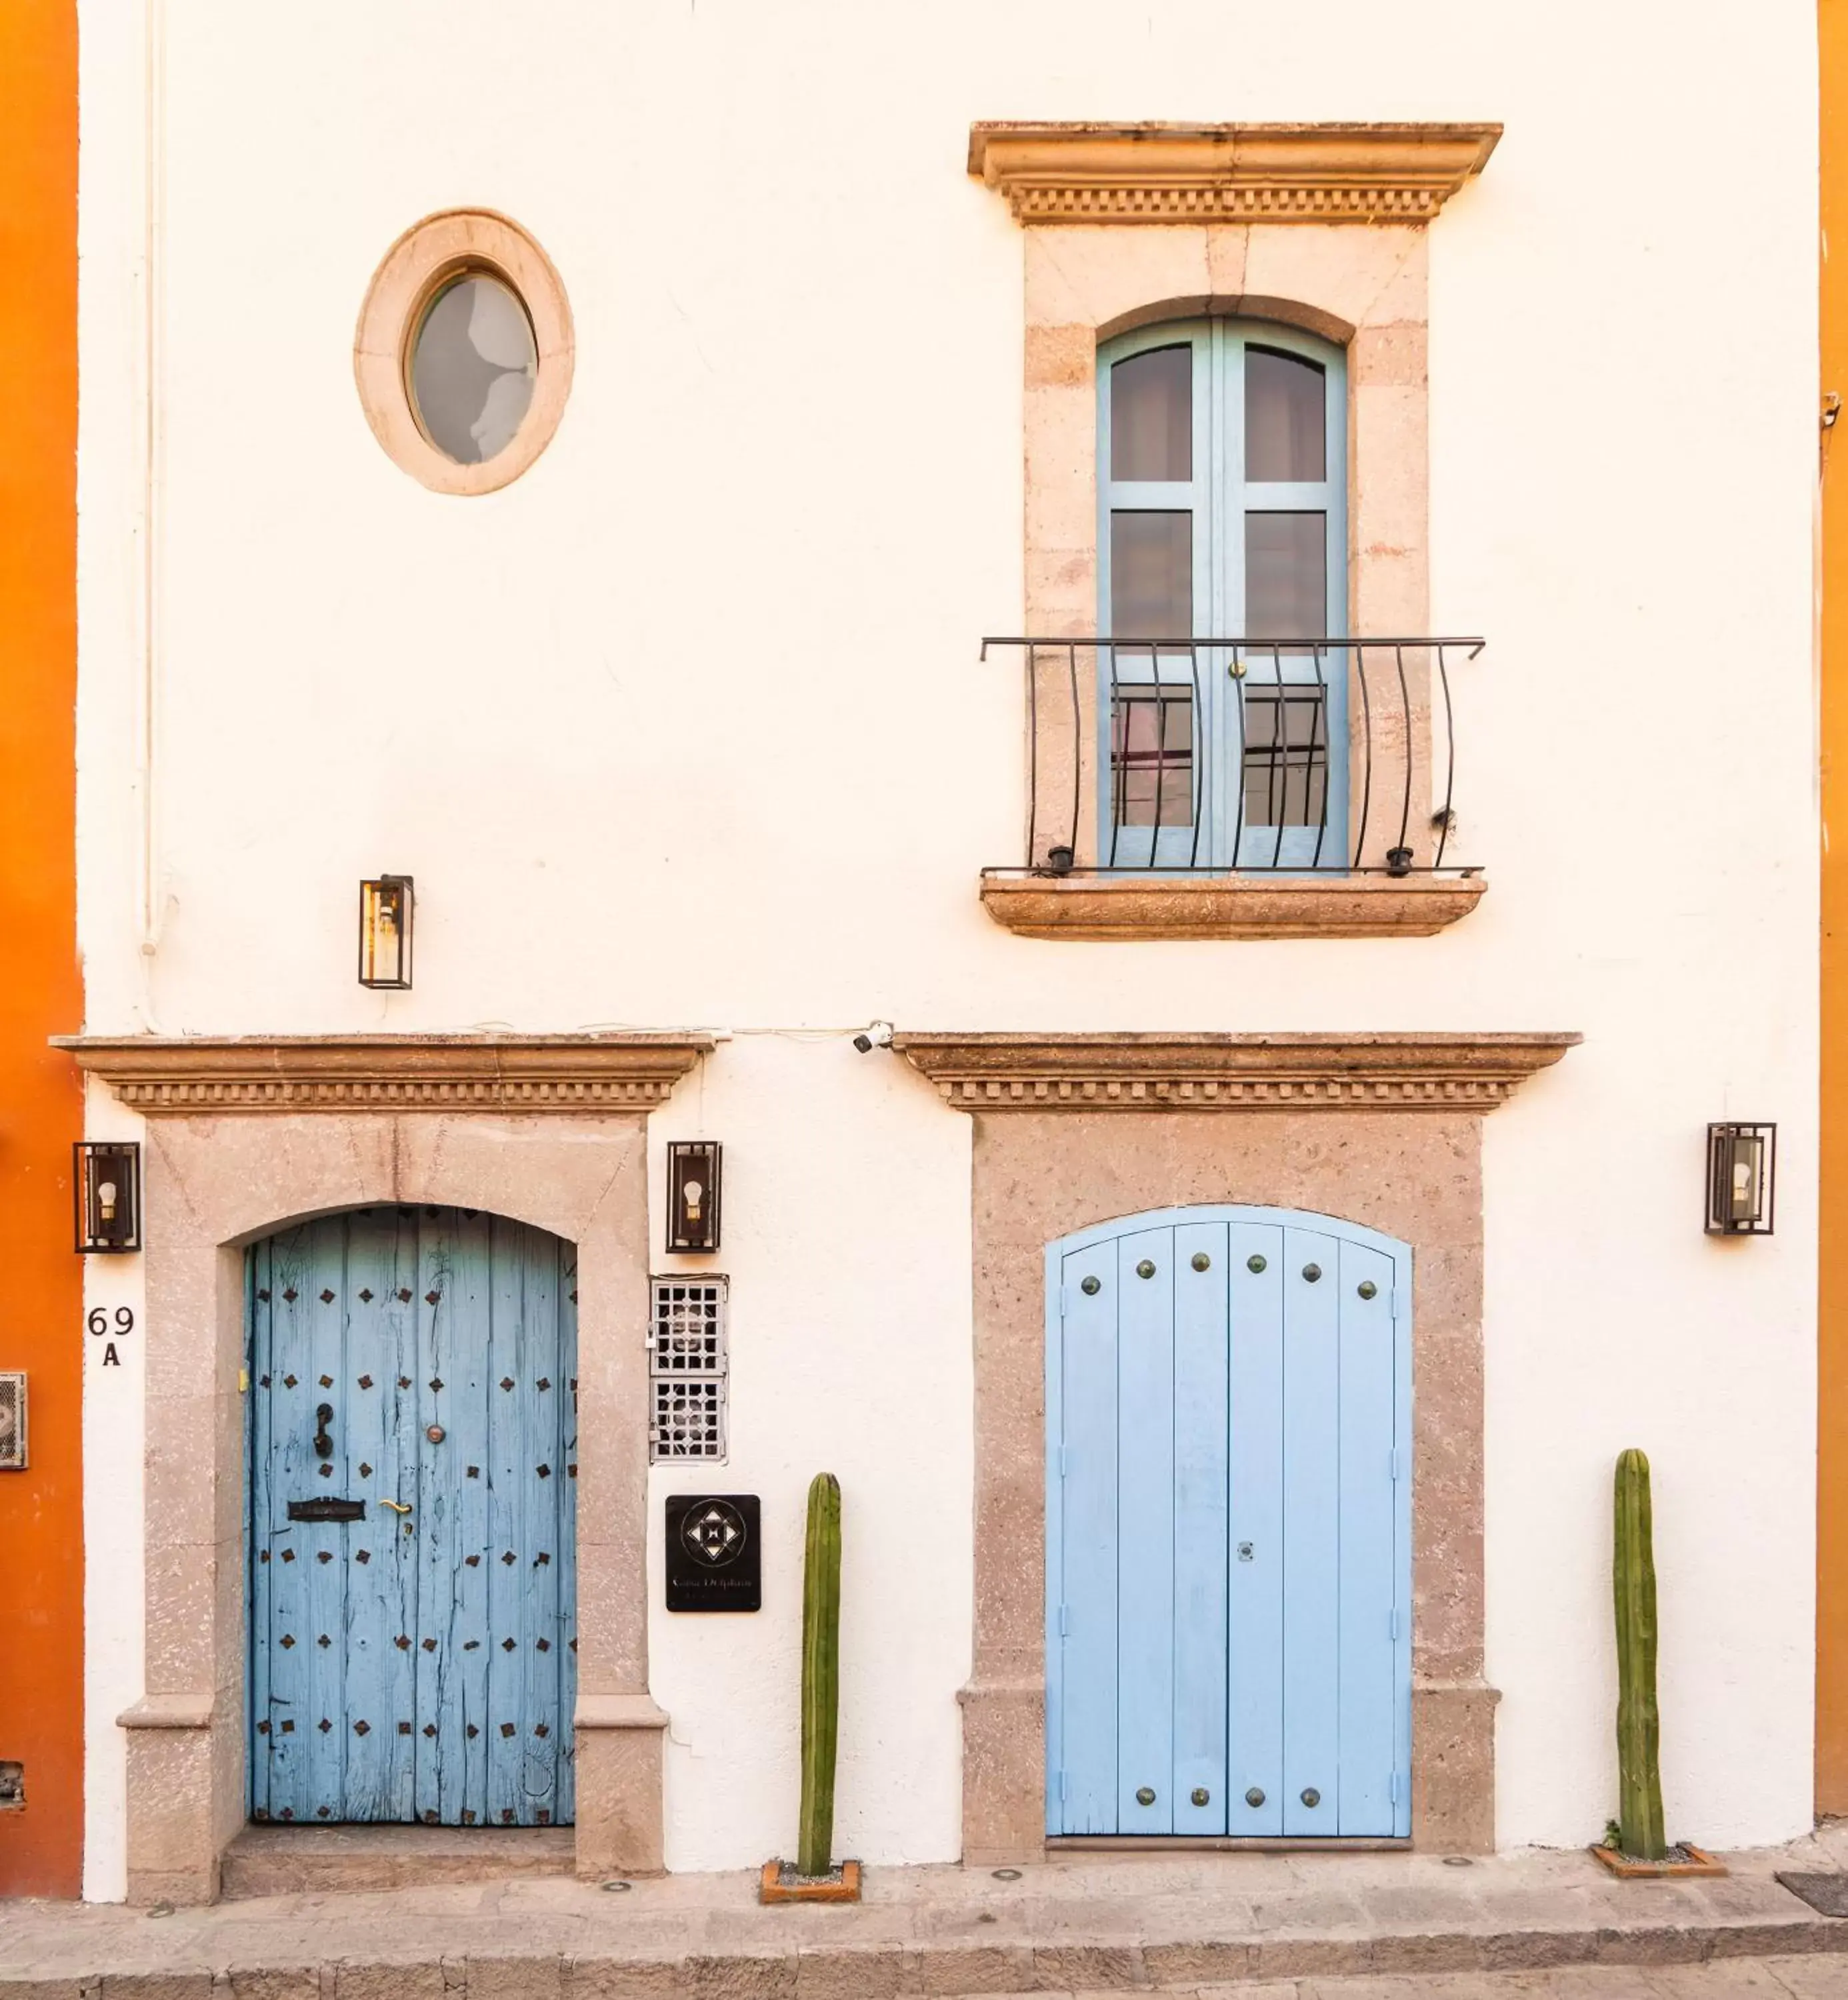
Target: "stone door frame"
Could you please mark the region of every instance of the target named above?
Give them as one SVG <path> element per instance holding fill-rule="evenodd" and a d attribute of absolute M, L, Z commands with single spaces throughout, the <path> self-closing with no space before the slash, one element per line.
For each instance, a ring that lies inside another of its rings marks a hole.
<path fill-rule="evenodd" d="M 1303 1209 L 1360 1223 L 1409 1244 L 1413 1253 L 1412 1846 L 1448 1852 L 1493 1851 L 1495 1689 L 1485 1679 L 1484 1660 L 1481 1120 L 1527 1078 L 1558 1060 L 1577 1034 L 905 1034 L 893 1043 L 953 1107 L 973 1115 L 975 1596 L 971 1677 L 964 1689 L 963 1859 L 971 1866 L 1036 1861 L 1045 1855 L 1044 1258 L 1046 1244 L 1098 1222 L 1145 1210 L 1212 1202 Z"/>
<path fill-rule="evenodd" d="M 580 1876 L 658 1872 L 662 1866 L 663 1714 L 648 1691 L 646 1589 L 647 1401 L 645 1321 L 648 1269 L 647 1113 L 714 1044 L 700 1035 L 597 1036 L 398 1036 L 221 1040 L 68 1038 L 60 1043 L 146 1120 L 144 1164 L 146 1321 L 145 1694 L 119 1718 L 128 1732 L 128 1900 L 197 1903 L 216 1898 L 222 1853 L 247 1818 L 244 1249 L 248 1243 L 316 1214 L 384 1203 L 492 1210 L 574 1242 L 580 1260 L 576 1866 Z"/>

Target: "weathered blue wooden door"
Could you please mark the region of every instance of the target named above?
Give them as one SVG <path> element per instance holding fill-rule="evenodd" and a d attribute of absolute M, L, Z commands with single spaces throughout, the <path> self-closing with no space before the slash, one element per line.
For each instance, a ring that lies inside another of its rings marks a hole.
<path fill-rule="evenodd" d="M 1048 1562 L 1047 1619 L 1049 1833 L 1245 1837 L 1404 1836 L 1410 1829 L 1410 1250 L 1393 1239 L 1329 1218 L 1276 1210 L 1203 1207 L 1124 1218 L 1054 1242 L 1047 1251 Z"/>
<path fill-rule="evenodd" d="M 382 1207 L 330 1216 L 273 1235 L 248 1252 L 252 1811 L 257 1820 L 530 1825 L 571 1821 L 575 1687 L 575 1251 L 558 1238 L 498 1217 L 451 1209 Z"/>

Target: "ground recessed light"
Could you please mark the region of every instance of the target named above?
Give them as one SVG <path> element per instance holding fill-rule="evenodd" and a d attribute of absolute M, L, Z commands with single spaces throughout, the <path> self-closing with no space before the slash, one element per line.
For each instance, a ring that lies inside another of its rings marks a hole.
<path fill-rule="evenodd" d="M 994 1879 L 1004 1881 L 1015 1881 L 1021 1879 L 1021 1870 L 1015 1868 L 1002 1867 L 991 1871 Z"/>

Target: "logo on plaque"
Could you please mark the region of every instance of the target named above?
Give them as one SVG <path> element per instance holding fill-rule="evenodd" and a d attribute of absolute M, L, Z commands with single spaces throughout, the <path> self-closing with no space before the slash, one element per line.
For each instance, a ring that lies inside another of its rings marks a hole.
<path fill-rule="evenodd" d="M 672 1611 L 756 1611 L 761 1607 L 761 1558 L 759 1544 L 759 1499 L 756 1495 L 668 1495 L 665 1504 L 666 1608 Z"/>
<path fill-rule="evenodd" d="M 696 1559 L 714 1568 L 734 1562 L 744 1553 L 748 1536 L 742 1516 L 728 1500 L 711 1499 L 698 1503 L 688 1513 L 681 1527 L 682 1540 Z"/>

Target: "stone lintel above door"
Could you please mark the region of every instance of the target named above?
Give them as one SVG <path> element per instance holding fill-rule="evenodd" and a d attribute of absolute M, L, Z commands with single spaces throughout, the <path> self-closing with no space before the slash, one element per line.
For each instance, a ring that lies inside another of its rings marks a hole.
<path fill-rule="evenodd" d="M 1506 1099 L 1523 1080 L 1555 1062 L 1582 1037 L 1572 1031 L 1478 1033 L 899 1033 L 892 1044 L 956 1108 L 971 1111 L 1304 1110 L 1488 1111 Z"/>
<path fill-rule="evenodd" d="M 57 1036 L 52 1044 L 71 1052 L 80 1068 L 107 1081 L 121 1102 L 146 1114 L 417 1109 L 588 1113 L 648 1108 L 665 1100 L 674 1084 L 715 1046 L 711 1035 L 692 1031 L 610 1034 L 405 1034 L 210 1037 Z"/>

